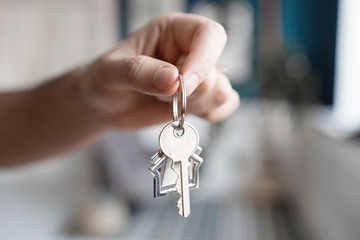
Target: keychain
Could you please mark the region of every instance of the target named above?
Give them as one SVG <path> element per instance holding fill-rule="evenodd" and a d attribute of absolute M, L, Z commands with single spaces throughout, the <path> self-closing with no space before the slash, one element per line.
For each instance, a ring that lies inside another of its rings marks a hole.
<path fill-rule="evenodd" d="M 180 100 L 181 111 L 179 117 L 179 100 L 178 102 L 179 95 L 177 91 L 172 97 L 173 105 L 173 121 L 167 124 L 160 133 L 159 138 L 159 143 L 160 149 L 150 160 L 153 165 L 149 169 L 154 178 L 154 197 L 156 198 L 177 192 L 181 195 L 178 201 L 179 214 L 184 217 L 188 217 L 190 213 L 190 198 L 189 189 L 199 188 L 199 168 L 203 161 L 203 159 L 199 156 L 203 149 L 199 145 L 199 136 L 194 126 L 186 122 L 185 123 L 186 105 L 186 87 L 184 83 L 183 76 L 179 75 L 181 91 Z M 177 175 L 177 179 L 175 183 L 167 185 L 162 185 L 165 171 L 170 170 L 166 165 L 171 163 L 170 167 L 174 170 Z"/>

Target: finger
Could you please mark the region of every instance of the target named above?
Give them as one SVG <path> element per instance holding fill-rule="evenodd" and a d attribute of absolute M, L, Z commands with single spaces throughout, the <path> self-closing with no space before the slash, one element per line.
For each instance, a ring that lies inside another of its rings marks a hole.
<path fill-rule="evenodd" d="M 123 129 L 136 129 L 157 124 L 168 121 L 172 120 L 172 112 L 168 110 L 172 108 L 170 103 L 160 102 L 153 97 L 149 96 L 143 95 L 143 99 L 133 106 L 126 111 L 120 113 L 114 116 L 114 125 L 122 128 Z"/>
<path fill-rule="evenodd" d="M 173 23 L 174 25 L 174 30 L 175 38 L 181 49 L 188 54 L 184 61 L 183 65 L 180 72 L 183 74 L 186 80 L 188 94 L 191 94 L 200 83 L 209 73 L 215 64 L 225 45 L 227 38 L 225 30 L 219 23 L 203 17 L 189 14 L 183 14 L 175 18 Z"/>
<path fill-rule="evenodd" d="M 232 88 L 227 77 L 223 74 L 216 71 L 216 68 L 213 68 L 212 74 L 210 74 L 206 80 L 200 85 L 189 99 L 189 108 L 188 106 L 189 111 L 195 114 L 200 115 L 204 114 L 214 109 L 228 101 L 228 97 L 232 92 Z M 206 82 L 208 86 L 203 86 Z"/>
<path fill-rule="evenodd" d="M 216 80 L 217 68 L 213 68 L 209 75 L 208 76 L 205 81 L 204 81 L 198 86 L 196 90 L 190 97 L 188 93 L 187 94 L 188 100 L 194 99 L 197 98 L 207 92 L 211 89 L 212 89 L 215 84 Z M 182 65 L 185 59 L 185 55 L 181 55 L 178 59 L 176 63 L 176 67 L 179 69 Z M 172 98 L 168 96 L 157 96 L 157 99 L 163 102 L 171 102 L 172 100 Z"/>
<path fill-rule="evenodd" d="M 223 83 L 230 87 L 231 88 L 230 84 L 226 83 L 229 82 L 228 78 L 223 74 L 218 73 L 217 69 L 215 66 L 210 72 L 206 78 L 206 79 L 202 81 L 192 94 L 189 96 L 188 97 L 189 100 L 198 98 L 211 91 L 217 83 L 218 81 L 225 82 Z M 222 79 L 217 79 L 220 78 Z"/>
<path fill-rule="evenodd" d="M 139 56 L 127 57 L 118 59 L 104 58 L 97 65 L 101 65 L 98 69 L 98 77 L 102 79 L 100 82 L 102 86 L 112 91 L 123 89 L 131 89 L 143 93 L 153 95 L 165 95 L 169 96 L 175 93 L 178 87 L 179 83 L 177 80 L 178 76 L 178 71 L 175 66 L 166 62 L 147 56 L 137 55 Z"/>
<path fill-rule="evenodd" d="M 176 62 L 176 67 L 179 69 L 181 69 L 183 65 L 186 58 L 187 54 L 183 54 L 179 55 L 179 56 Z"/>
<path fill-rule="evenodd" d="M 238 107 L 240 104 L 240 98 L 238 94 L 235 90 L 232 90 L 230 94 L 229 94 L 226 102 L 214 109 L 204 114 L 200 115 L 199 116 L 212 122 L 217 122 L 222 120 L 226 118 L 232 114 Z"/>

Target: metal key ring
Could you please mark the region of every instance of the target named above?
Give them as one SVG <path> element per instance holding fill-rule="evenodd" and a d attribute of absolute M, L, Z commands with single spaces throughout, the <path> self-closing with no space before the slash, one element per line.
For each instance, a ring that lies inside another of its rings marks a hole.
<path fill-rule="evenodd" d="M 178 104 L 178 92 L 175 92 L 174 96 L 173 94 L 173 118 L 175 122 L 178 121 L 179 121 L 179 125 L 178 127 L 179 129 L 183 129 L 184 121 L 186 110 L 186 88 L 183 77 L 180 73 L 179 76 L 181 92 L 181 112 L 179 117 Z M 179 119 L 180 117 L 180 121 Z"/>

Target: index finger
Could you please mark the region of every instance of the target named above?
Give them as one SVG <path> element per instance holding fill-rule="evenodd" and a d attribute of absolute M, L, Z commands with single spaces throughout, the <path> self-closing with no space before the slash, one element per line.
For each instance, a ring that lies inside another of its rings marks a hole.
<path fill-rule="evenodd" d="M 227 39 L 227 36 L 225 31 L 221 24 L 207 18 L 191 14 L 178 14 L 173 21 L 173 33 L 178 46 L 186 55 L 184 62 L 180 71 L 185 76 L 187 88 L 189 94 L 204 80 L 214 66 L 224 47 Z"/>

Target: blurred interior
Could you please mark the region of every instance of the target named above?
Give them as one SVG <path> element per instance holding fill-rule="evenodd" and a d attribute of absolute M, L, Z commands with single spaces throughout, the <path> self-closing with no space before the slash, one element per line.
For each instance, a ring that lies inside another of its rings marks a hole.
<path fill-rule="evenodd" d="M 241 95 L 241 106 L 233 116 L 219 124 L 211 124 L 193 116 L 186 119 L 198 128 L 205 163 L 201 166 L 200 189 L 191 192 L 192 214 L 184 221 L 177 213 L 177 195 L 159 199 L 153 199 L 153 179 L 148 170 L 150 157 L 158 150 L 157 137 L 163 125 L 132 132 L 111 131 L 93 146 L 68 154 L 58 156 L 19 168 L 0 170 L 0 239 L 229 239 L 266 240 L 279 239 L 350 240 L 359 238 L 360 202 L 360 161 L 359 131 L 360 127 L 360 73 L 358 65 L 360 54 L 360 2 L 356 0 L 323 0 L 319 1 L 303 0 L 151 0 L 60 0 L 0 0 L 0 88 L 1 92 L 37 86 L 45 79 L 87 62 L 116 44 L 137 28 L 156 16 L 177 11 L 197 13 L 222 23 L 228 34 L 228 43 L 217 65 L 227 67 L 232 84 Z"/>

